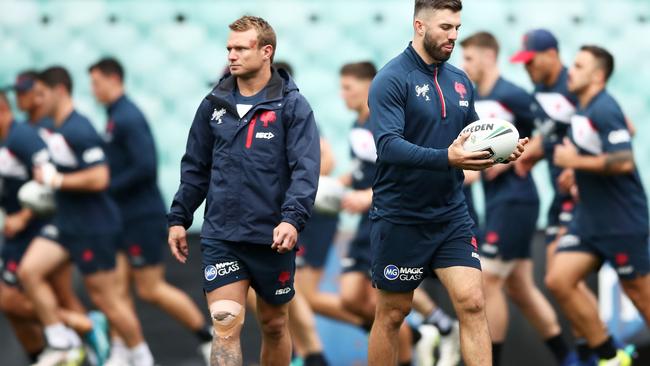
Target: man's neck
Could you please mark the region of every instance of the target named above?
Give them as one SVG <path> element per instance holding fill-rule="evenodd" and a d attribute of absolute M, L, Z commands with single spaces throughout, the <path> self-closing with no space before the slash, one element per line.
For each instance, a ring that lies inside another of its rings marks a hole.
<path fill-rule="evenodd" d="M 418 54 L 427 65 L 430 65 L 436 63 L 440 63 L 440 61 L 436 60 L 429 55 L 426 51 L 423 44 L 422 40 L 419 40 L 414 38 L 412 42 L 412 45 L 417 54 Z"/>
<path fill-rule="evenodd" d="M 596 95 L 600 93 L 605 87 L 604 85 L 600 84 L 591 84 L 583 90 L 578 96 L 578 100 L 581 108 L 585 108 L 593 99 Z"/>
<path fill-rule="evenodd" d="M 237 84 L 239 92 L 242 96 L 252 96 L 258 93 L 267 85 L 271 78 L 271 68 L 265 66 L 252 76 L 248 78 L 237 77 Z"/>
<path fill-rule="evenodd" d="M 34 124 L 40 121 L 47 116 L 43 108 L 38 108 L 28 112 L 29 123 Z"/>
<path fill-rule="evenodd" d="M 116 102 L 119 99 L 124 95 L 124 89 L 123 87 L 119 87 L 110 92 L 110 96 L 109 96 L 107 105 L 109 106 Z"/>
<path fill-rule="evenodd" d="M 65 120 L 74 110 L 74 106 L 71 98 L 67 98 L 61 102 L 57 107 L 53 117 L 56 127 L 60 127 Z"/>
<path fill-rule="evenodd" d="M 357 120 L 362 123 L 368 120 L 370 112 L 369 113 L 369 108 L 366 103 L 364 106 L 358 109 L 357 112 Z"/>
<path fill-rule="evenodd" d="M 495 66 L 495 67 L 485 70 L 483 77 L 477 84 L 478 92 L 480 96 L 484 96 L 488 95 L 492 91 L 500 76 L 499 68 Z"/>
<path fill-rule="evenodd" d="M 562 72 L 563 68 L 563 67 L 562 63 L 558 59 L 554 65 L 553 66 L 550 73 L 549 73 L 547 78 L 544 80 L 543 84 L 548 87 L 551 87 L 556 84 Z"/>
<path fill-rule="evenodd" d="M 8 137 L 9 131 L 13 122 L 13 117 L 10 115 L 6 116 L 7 120 L 5 121 L 0 122 L 0 139 L 4 140 Z"/>

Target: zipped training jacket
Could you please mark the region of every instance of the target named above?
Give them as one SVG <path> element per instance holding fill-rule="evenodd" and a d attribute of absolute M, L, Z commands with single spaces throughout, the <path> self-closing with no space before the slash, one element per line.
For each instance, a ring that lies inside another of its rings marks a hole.
<path fill-rule="evenodd" d="M 282 70 L 273 70 L 271 79 L 264 90 L 265 97 L 240 118 L 235 103 L 236 78 L 227 74 L 202 102 L 197 111 L 187 141 L 186 152 L 181 162 L 181 183 L 172 203 L 168 219 L 169 226 L 182 225 L 187 228 L 191 225 L 194 212 L 206 198 L 206 203 L 201 238 L 271 245 L 274 228 L 281 222 L 291 223 L 300 232 L 311 214 L 317 188 L 320 166 L 319 135 L 311 107 L 288 74 Z"/>

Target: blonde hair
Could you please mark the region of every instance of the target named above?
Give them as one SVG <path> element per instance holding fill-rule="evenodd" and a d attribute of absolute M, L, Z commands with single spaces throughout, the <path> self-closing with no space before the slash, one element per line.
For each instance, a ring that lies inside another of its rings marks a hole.
<path fill-rule="evenodd" d="M 251 29 L 255 29 L 258 35 L 258 48 L 270 45 L 273 47 L 273 52 L 270 61 L 273 62 L 276 46 L 276 35 L 274 30 L 269 23 L 260 17 L 250 16 L 249 15 L 240 17 L 228 26 L 232 31 L 241 32 L 247 31 Z"/>

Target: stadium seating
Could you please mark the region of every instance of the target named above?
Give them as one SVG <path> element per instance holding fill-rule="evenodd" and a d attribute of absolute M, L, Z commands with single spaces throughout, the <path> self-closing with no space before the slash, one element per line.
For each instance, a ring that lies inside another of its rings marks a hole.
<path fill-rule="evenodd" d="M 19 70 L 58 63 L 68 66 L 75 76 L 75 94 L 80 109 L 89 115 L 98 128 L 103 128 L 105 113 L 92 99 L 86 70 L 88 65 L 102 55 L 116 55 L 126 65 L 128 90 L 148 116 L 157 139 L 160 162 L 160 180 L 166 199 L 170 200 L 178 182 L 178 164 L 184 150 L 187 131 L 197 105 L 220 75 L 226 63 L 225 43 L 229 22 L 246 13 L 265 16 L 278 31 L 278 50 L 276 59 L 293 63 L 297 82 L 314 109 L 321 131 L 333 144 L 338 161 L 336 173 L 346 170 L 348 161 L 347 130 L 353 117 L 340 100 L 338 85 L 338 70 L 344 62 L 369 59 L 381 66 L 404 49 L 411 36 L 412 8 L 405 0 L 309 1 L 290 0 L 279 2 L 246 0 L 188 1 L 157 0 L 154 7 L 149 1 L 70 0 L 63 1 L 4 0 L 0 2 L 0 84 L 10 84 Z M 638 128 L 638 141 L 650 138 L 647 116 L 650 112 L 650 96 L 647 92 L 650 75 L 644 56 L 650 53 L 650 42 L 643 38 L 650 34 L 650 2 L 638 0 L 609 1 L 605 0 L 559 1 L 466 0 L 461 38 L 477 30 L 489 30 L 495 33 L 502 44 L 502 69 L 508 78 L 530 88 L 530 83 L 521 66 L 508 64 L 507 57 L 519 48 L 523 32 L 532 27 L 548 27 L 558 36 L 563 60 L 568 63 L 582 43 L 598 43 L 610 48 L 618 59 L 611 89 Z M 650 183 L 650 144 L 636 145 L 640 167 L 646 182 Z M 543 170 L 538 167 L 536 174 L 541 185 L 547 185 Z M 461 58 L 458 49 L 451 61 L 459 65 Z M 544 186 L 539 188 L 546 200 L 550 190 Z"/>

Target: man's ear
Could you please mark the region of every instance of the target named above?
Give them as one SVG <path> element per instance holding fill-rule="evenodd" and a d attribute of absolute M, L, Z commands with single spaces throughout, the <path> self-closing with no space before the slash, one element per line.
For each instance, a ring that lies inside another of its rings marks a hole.
<path fill-rule="evenodd" d="M 267 45 L 262 47 L 265 59 L 271 60 L 271 59 L 273 55 L 274 49 L 272 45 Z"/>
<path fill-rule="evenodd" d="M 423 37 L 426 31 L 426 28 L 422 20 L 417 18 L 414 21 L 414 28 L 417 35 Z"/>

